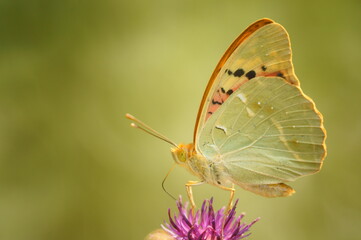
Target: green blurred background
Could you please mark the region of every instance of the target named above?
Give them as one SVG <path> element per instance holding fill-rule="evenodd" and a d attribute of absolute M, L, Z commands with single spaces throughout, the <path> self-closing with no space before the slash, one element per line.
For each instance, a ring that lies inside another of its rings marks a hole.
<path fill-rule="evenodd" d="M 129 127 L 129 121 L 123 117 L 126 112 L 132 113 L 176 142 L 191 142 L 196 115 L 202 94 L 214 67 L 231 42 L 252 22 L 263 17 L 271 18 L 284 26 L 290 34 L 293 48 L 295 69 L 305 93 L 314 99 L 319 110 L 323 113 L 328 134 L 328 156 L 321 172 L 290 184 L 298 191 L 294 196 L 282 199 L 266 199 L 240 189 L 235 194 L 240 200 L 238 211 L 247 213 L 246 222 L 260 216 L 262 220 L 253 227 L 251 239 L 292 239 L 296 240 L 337 239 L 360 239 L 361 211 L 360 197 L 361 169 L 361 81 L 359 72 L 361 60 L 361 1 L 298 1 L 184 0 L 87 1 L 1 0 L 0 5 L 0 239 L 11 240 L 86 239 L 143 239 L 147 233 L 157 228 L 167 217 L 167 208 L 175 209 L 174 201 L 161 189 L 161 181 L 173 163 L 167 144 Z M 169 176 L 166 187 L 174 195 L 185 195 L 184 182 L 195 179 L 183 169 L 178 168 Z M 227 203 L 228 193 L 214 187 L 204 185 L 194 188 L 196 203 L 214 195 L 217 208 Z"/>

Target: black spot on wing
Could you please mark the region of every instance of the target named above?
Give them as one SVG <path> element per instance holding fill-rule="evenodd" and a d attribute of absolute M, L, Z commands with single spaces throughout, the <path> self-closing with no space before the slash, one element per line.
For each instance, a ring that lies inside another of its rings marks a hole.
<path fill-rule="evenodd" d="M 227 68 L 225 72 L 229 75 L 232 75 L 234 73 L 230 70 L 228 69 Z"/>
<path fill-rule="evenodd" d="M 285 78 L 283 74 L 284 73 L 279 72 L 277 75 L 278 77 Z"/>
<path fill-rule="evenodd" d="M 222 87 L 221 89 L 222 93 L 225 93 L 225 89 Z"/>
<path fill-rule="evenodd" d="M 266 71 L 267 67 L 263 65 L 262 67 L 261 67 L 263 71 Z"/>
<path fill-rule="evenodd" d="M 227 95 L 231 95 L 233 92 L 232 88 L 231 90 L 230 88 L 226 93 Z"/>
<path fill-rule="evenodd" d="M 247 72 L 245 76 L 250 80 L 251 79 L 255 77 L 256 75 L 255 71 L 251 70 L 252 71 Z"/>
<path fill-rule="evenodd" d="M 236 77 L 240 77 L 244 74 L 244 70 L 241 68 L 240 68 L 236 70 L 233 75 Z"/>
<path fill-rule="evenodd" d="M 216 100 L 212 99 L 212 104 L 217 105 L 215 104 L 222 105 L 222 102 L 214 101 Z"/>

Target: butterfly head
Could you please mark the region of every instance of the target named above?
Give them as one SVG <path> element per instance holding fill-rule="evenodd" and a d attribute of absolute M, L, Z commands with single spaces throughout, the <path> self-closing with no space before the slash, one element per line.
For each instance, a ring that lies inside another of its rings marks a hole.
<path fill-rule="evenodd" d="M 193 155 L 194 148 L 193 144 L 179 144 L 176 148 L 172 148 L 171 151 L 173 157 L 176 163 L 182 165 Z"/>

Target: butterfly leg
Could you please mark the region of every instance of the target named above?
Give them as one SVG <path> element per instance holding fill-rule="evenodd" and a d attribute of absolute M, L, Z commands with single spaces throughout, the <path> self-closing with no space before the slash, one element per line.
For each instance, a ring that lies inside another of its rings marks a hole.
<path fill-rule="evenodd" d="M 192 210 L 192 211 L 194 210 L 196 206 L 194 201 L 192 189 L 192 186 L 195 186 L 203 184 L 205 182 L 199 181 L 189 181 L 185 184 L 188 197 L 189 200 L 191 204 Z"/>
<path fill-rule="evenodd" d="M 232 186 L 231 188 L 223 186 L 218 186 L 221 188 L 230 192 L 230 197 L 227 207 L 227 211 L 225 212 L 227 212 L 232 208 L 234 195 L 235 191 L 234 185 L 232 182 Z"/>

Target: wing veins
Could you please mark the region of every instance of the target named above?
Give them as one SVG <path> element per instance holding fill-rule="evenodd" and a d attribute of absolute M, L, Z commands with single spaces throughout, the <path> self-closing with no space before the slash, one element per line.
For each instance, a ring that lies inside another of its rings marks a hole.
<path fill-rule="evenodd" d="M 241 132 L 247 125 L 253 119 L 263 110 L 265 106 L 262 106 L 252 118 L 251 118 L 234 133 L 229 136 L 225 139 L 223 143 L 220 144 L 220 150 L 223 146 L 228 140 L 229 139 L 234 136 L 241 133 Z M 232 125 L 231 129 L 233 130 L 235 125 L 238 121 L 241 115 L 247 107 L 247 105 L 245 105 L 243 109 L 240 112 Z M 275 99 L 282 95 L 284 93 L 279 93 L 271 98 L 269 101 L 271 102 Z M 267 87 L 263 87 L 256 96 L 252 96 L 252 100 L 257 96 L 263 93 L 264 91 Z M 273 91 L 275 91 L 281 88 L 287 84 L 285 83 L 284 83 L 278 87 Z M 217 122 L 221 115 L 221 114 L 217 117 Z M 264 135 L 268 130 L 269 130 L 271 126 L 265 131 Z M 213 129 L 212 130 L 212 134 L 214 134 L 213 133 Z M 214 135 L 212 135 L 212 140 L 213 138 L 213 136 Z"/>
<path fill-rule="evenodd" d="M 278 128 L 320 128 L 320 126 L 314 125 L 316 126 L 312 125 L 293 125 L 289 126 L 282 126 Z"/>
<path fill-rule="evenodd" d="M 306 112 L 310 110 L 311 109 L 303 109 L 301 110 L 297 110 L 286 112 L 286 114 L 289 114 L 301 112 Z"/>
<path fill-rule="evenodd" d="M 302 94 L 298 94 L 284 99 L 281 101 L 279 102 L 283 102 L 297 97 L 302 96 Z"/>
<path fill-rule="evenodd" d="M 244 166 L 237 166 L 239 167 L 249 171 L 255 173 L 265 176 L 281 180 L 281 182 L 285 182 L 289 180 L 282 178 L 278 177 L 263 173 L 263 172 L 256 171 L 252 169 L 248 168 Z"/>
<path fill-rule="evenodd" d="M 275 151 L 286 152 L 294 154 L 294 153 L 297 154 L 314 154 L 314 152 L 299 152 L 287 150 L 280 149 L 274 148 L 269 148 L 258 146 L 252 146 L 252 148 L 260 149 L 269 150 Z"/>
<path fill-rule="evenodd" d="M 289 108 L 302 104 L 304 104 L 304 102 L 300 102 L 302 103 L 298 103 L 287 106 L 271 114 L 265 118 L 256 125 L 258 125 L 262 124 L 264 122 L 275 115 Z M 309 111 L 309 109 L 306 109 L 306 111 Z"/>
<path fill-rule="evenodd" d="M 322 146 L 324 144 L 322 143 L 317 143 L 309 142 L 301 141 L 297 141 L 297 143 L 304 144 L 314 145 L 318 146 Z"/>
<path fill-rule="evenodd" d="M 238 132 L 239 132 L 244 129 L 245 125 L 246 127 L 247 125 L 252 120 L 263 110 L 265 106 L 262 106 L 253 117 L 248 120 L 239 130 L 238 128 Z M 267 87 L 268 86 L 266 86 L 262 88 L 256 96 L 257 96 L 263 93 L 264 91 Z M 232 129 L 234 129 L 234 127 L 238 120 L 239 120 L 240 114 L 239 114 L 236 119 L 232 126 Z M 280 96 L 282 94 L 279 94 L 275 96 L 269 101 L 271 101 Z M 287 83 L 283 83 L 285 84 L 279 86 L 279 87 L 274 90 L 275 91 L 284 86 Z M 245 105 L 244 109 L 248 108 L 247 107 L 247 105 Z M 251 99 L 253 100 L 255 96 Z"/>
<path fill-rule="evenodd" d="M 275 134 L 273 135 L 264 135 L 264 137 L 272 137 L 287 136 L 313 136 L 322 137 L 325 135 L 317 134 Z"/>
<path fill-rule="evenodd" d="M 230 152 L 228 152 L 222 155 L 225 156 L 230 155 L 237 152 L 242 151 L 245 149 L 246 149 L 253 146 L 253 145 L 261 139 L 263 138 L 263 136 L 267 133 L 271 126 L 267 128 L 261 136 L 260 136 L 252 142 L 246 146 L 242 148 L 237 149 Z M 227 138 L 224 143 L 222 143 L 221 147 L 220 145 L 220 149 L 222 148 L 226 141 L 229 141 L 227 140 L 231 138 Z M 233 135 L 239 134 L 241 133 L 237 132 L 236 134 Z"/>
<path fill-rule="evenodd" d="M 300 121 L 305 120 L 321 120 L 318 118 L 300 118 L 296 119 L 291 119 L 281 120 L 277 122 L 279 123 L 291 121 L 297 121 L 302 120 Z"/>

